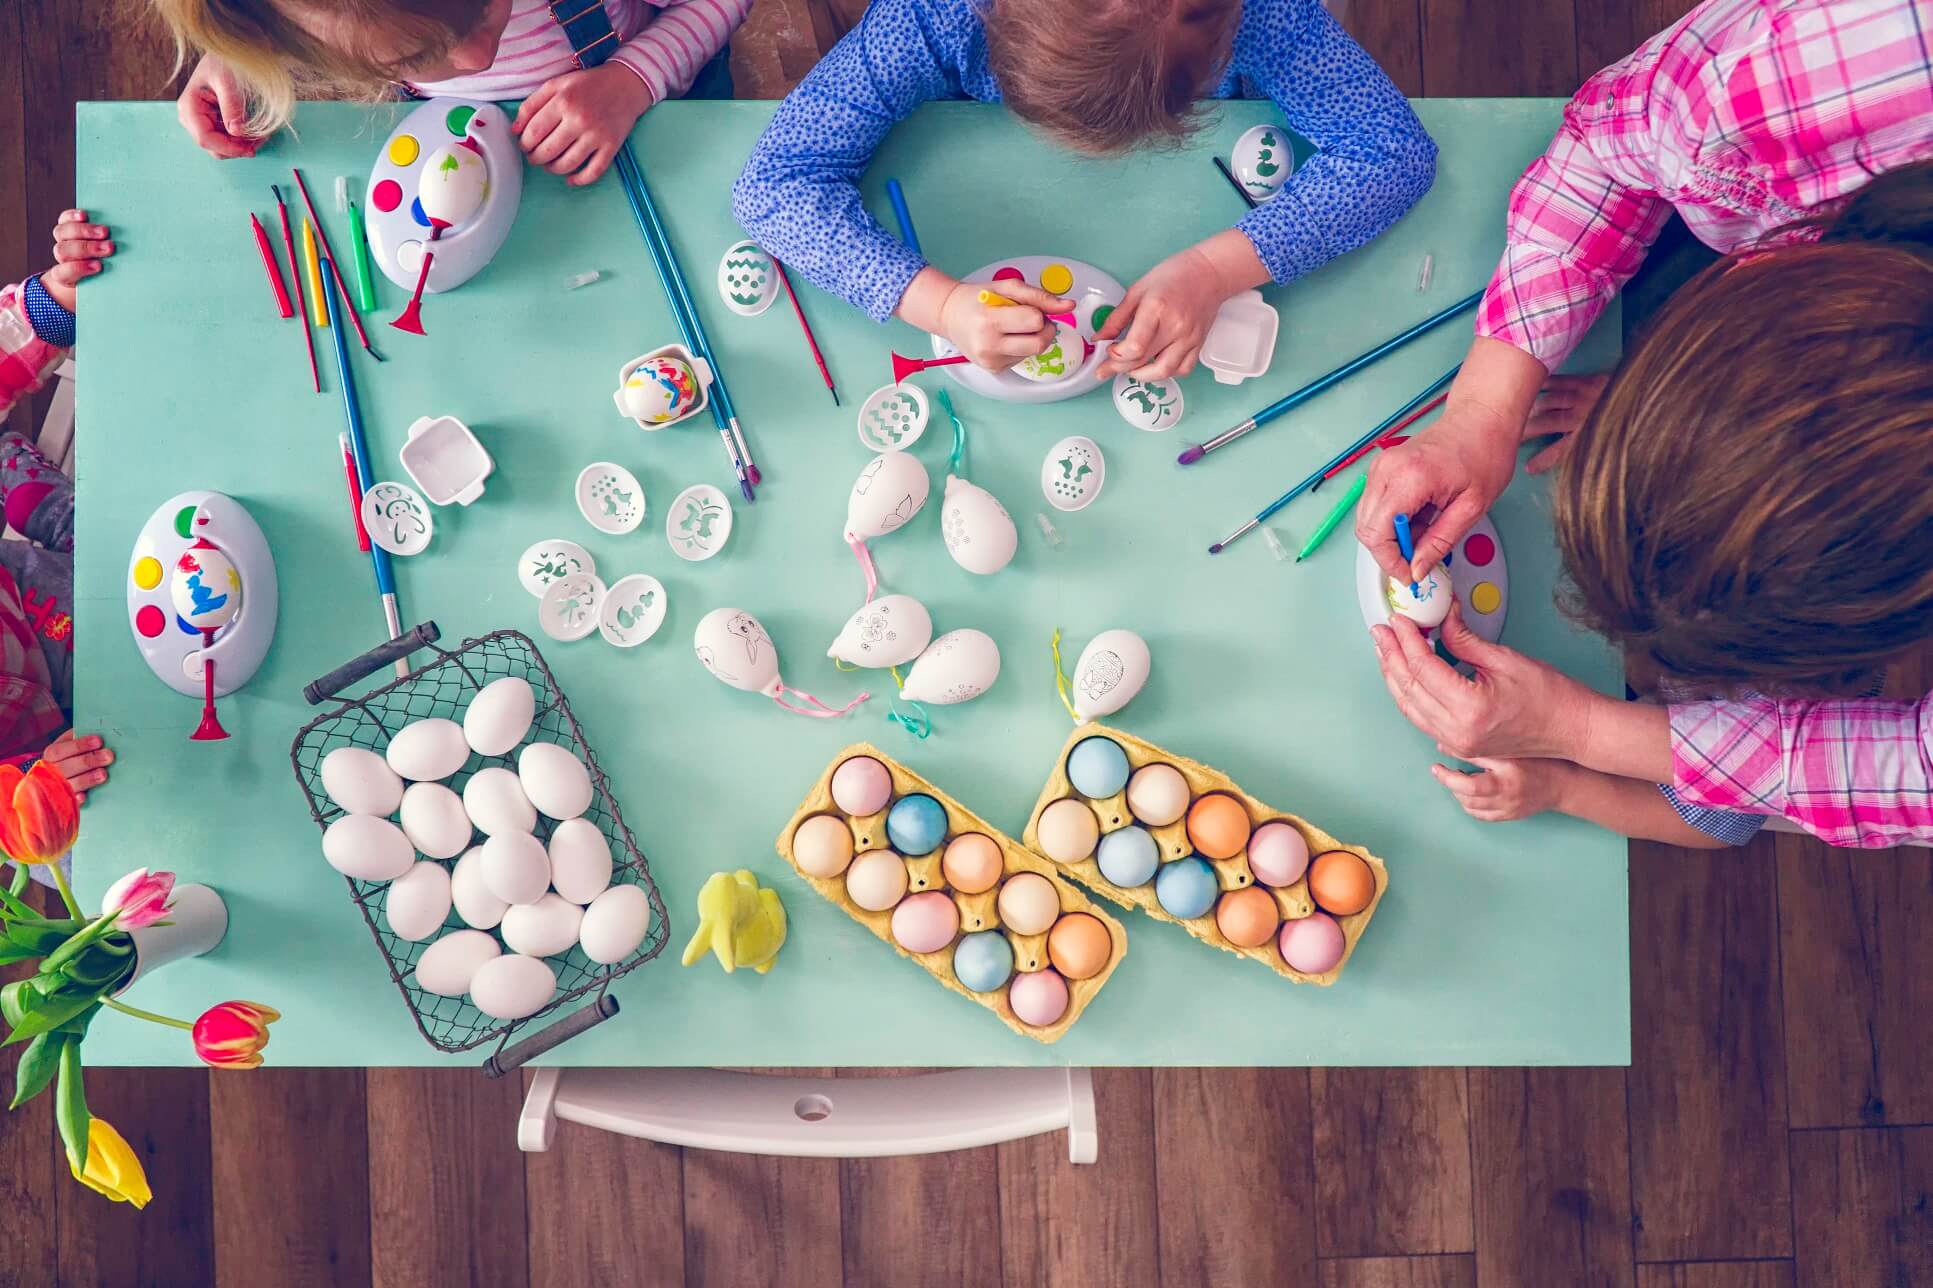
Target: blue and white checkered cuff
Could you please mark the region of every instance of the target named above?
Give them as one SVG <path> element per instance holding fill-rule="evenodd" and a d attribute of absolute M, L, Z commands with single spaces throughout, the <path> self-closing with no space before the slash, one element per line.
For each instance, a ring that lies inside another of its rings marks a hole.
<path fill-rule="evenodd" d="M 1729 845 L 1745 845 L 1767 824 L 1768 816 L 1702 807 L 1682 802 L 1669 784 L 1659 784 L 1659 790 L 1684 822 L 1695 829 Z"/>
<path fill-rule="evenodd" d="M 22 288 L 22 300 L 30 322 L 36 333 L 43 341 L 61 348 L 73 348 L 76 338 L 76 316 L 50 297 L 37 273 L 25 281 Z"/>

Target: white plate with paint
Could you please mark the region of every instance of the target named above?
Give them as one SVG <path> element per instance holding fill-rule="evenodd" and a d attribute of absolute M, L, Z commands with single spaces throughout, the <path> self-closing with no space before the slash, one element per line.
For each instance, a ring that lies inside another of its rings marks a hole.
<path fill-rule="evenodd" d="M 1002 282 L 1017 279 L 1075 300 L 1075 330 L 1089 343 L 1127 292 L 1118 280 L 1089 263 L 1068 257 L 1022 255 L 996 261 L 967 274 L 964 280 L 999 292 Z M 1100 385 L 1093 373 L 1102 360 L 1102 349 L 1090 348 L 1079 365 L 1060 379 L 1049 381 L 1028 380 L 1011 371 L 991 372 L 968 363 L 939 368 L 964 388 L 987 397 L 1009 402 L 1044 403 L 1059 401 L 1086 393 Z M 933 356 L 946 357 L 958 352 L 948 341 L 932 336 Z"/>
<path fill-rule="evenodd" d="M 709 559 L 723 548 L 733 529 L 733 510 L 726 495 L 714 485 L 700 484 L 685 488 L 672 502 L 666 516 L 666 537 L 672 548 L 682 559 L 695 562 Z"/>
<path fill-rule="evenodd" d="M 656 578 L 646 574 L 632 574 L 619 580 L 606 590 L 598 614 L 598 630 L 605 641 L 619 648 L 631 648 L 643 643 L 655 634 L 664 621 L 668 607 L 665 588 Z"/>

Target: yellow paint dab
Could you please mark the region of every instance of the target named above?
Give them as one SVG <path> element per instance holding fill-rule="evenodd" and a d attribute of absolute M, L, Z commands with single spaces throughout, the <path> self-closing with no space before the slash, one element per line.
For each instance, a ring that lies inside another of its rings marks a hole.
<path fill-rule="evenodd" d="M 163 568 L 159 561 L 151 556 L 143 556 L 136 562 L 133 574 L 134 581 L 141 590 L 152 590 L 158 586 L 163 576 Z"/>
<path fill-rule="evenodd" d="M 1472 588 L 1470 599 L 1471 607 L 1478 613 L 1487 615 L 1496 612 L 1501 603 L 1501 592 L 1495 584 L 1488 581 L 1482 581 Z"/>

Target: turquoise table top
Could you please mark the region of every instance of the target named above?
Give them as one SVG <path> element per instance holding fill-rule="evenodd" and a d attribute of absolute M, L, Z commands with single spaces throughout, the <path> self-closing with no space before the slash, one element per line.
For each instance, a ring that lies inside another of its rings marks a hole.
<path fill-rule="evenodd" d="M 786 305 L 749 320 L 728 313 L 712 284 L 720 254 L 739 236 L 728 187 L 772 105 L 673 102 L 650 111 L 634 138 L 767 481 L 715 560 L 685 564 L 665 544 L 662 513 L 688 483 L 732 484 L 710 420 L 647 436 L 617 414 L 610 398 L 622 362 L 678 337 L 644 248 L 613 178 L 581 191 L 531 171 L 511 241 L 474 281 L 426 304 L 427 339 L 384 326 L 405 297 L 386 282 L 369 333 L 389 362 L 355 361 L 379 477 L 404 478 L 395 455 L 416 416 L 450 413 L 475 427 L 498 466 L 480 502 L 438 510 L 433 547 L 396 565 L 406 621 L 437 620 L 448 642 L 511 626 L 535 637 L 584 726 L 671 910 L 670 947 L 614 986 L 622 1013 L 545 1057 L 560 1064 L 919 1065 L 1625 1064 L 1630 1058 L 1626 849 L 1619 837 L 1555 816 L 1495 827 L 1468 820 L 1426 775 L 1434 751 L 1387 700 L 1356 603 L 1354 542 L 1341 532 L 1304 564 L 1281 563 L 1254 537 L 1211 561 L 1204 548 L 1461 358 L 1470 326 L 1450 324 L 1200 466 L 1179 469 L 1174 454 L 1484 283 L 1500 251 L 1506 190 L 1553 132 L 1556 100 L 1420 102 L 1442 155 L 1435 189 L 1380 241 L 1283 290 L 1273 369 L 1238 388 L 1193 374 L 1179 431 L 1144 435 L 1120 421 L 1105 390 L 1050 406 L 1016 406 L 954 392 L 970 433 L 970 477 L 1003 499 L 1022 530 L 1019 557 L 991 579 L 967 575 L 942 550 L 937 505 L 872 547 L 885 585 L 923 598 L 939 630 L 978 626 L 1002 648 L 1003 676 L 988 697 L 936 713 L 924 743 L 887 724 L 881 695 L 844 720 L 805 720 L 709 678 L 691 653 L 692 628 L 714 606 L 748 608 L 773 632 L 789 683 L 839 703 L 884 677 L 837 672 L 823 652 L 865 591 L 840 534 L 849 486 L 867 457 L 854 432 L 856 405 L 889 377 L 888 350 L 919 353 L 924 338 L 898 322 L 882 327 L 798 283 L 846 406 L 832 406 Z M 268 1057 L 282 1065 L 469 1063 L 422 1041 L 342 880 L 325 863 L 287 752 L 311 715 L 300 686 L 385 637 L 368 561 L 353 545 L 336 438 L 344 420 L 326 348 L 323 395 L 311 393 L 299 335 L 273 315 L 246 213 L 273 214 L 268 186 L 301 165 L 340 247 L 349 234 L 330 197 L 338 174 L 357 191 L 392 123 L 391 110 L 316 104 L 256 160 L 215 162 L 192 148 L 165 103 L 80 108 L 78 203 L 115 227 L 121 253 L 85 292 L 78 451 L 77 720 L 118 749 L 112 782 L 86 805 L 78 885 L 89 900 L 129 866 L 167 867 L 224 893 L 233 924 L 218 950 L 144 979 L 130 1000 L 185 1016 L 230 997 L 281 1008 Z M 1391 889 L 1335 988 L 1301 987 L 1132 912 L 1126 960 L 1061 1043 L 1037 1045 L 938 984 L 812 891 L 773 852 L 774 837 L 839 747 L 870 738 L 1016 837 L 1070 727 L 1054 693 L 1047 645 L 1058 626 L 1072 648 L 1116 625 L 1140 631 L 1153 649 L 1153 680 L 1116 722 L 1385 858 Z M 1067 156 L 981 104 L 932 104 L 895 132 L 865 183 L 882 215 L 886 175 L 903 181 L 926 254 L 959 273 L 1008 255 L 1047 253 L 1087 260 L 1129 283 L 1166 254 L 1234 221 L 1240 202 L 1207 162 L 1268 106 L 1237 102 L 1188 150 L 1100 163 Z M 155 505 L 192 487 L 228 492 L 249 507 L 273 546 L 282 597 L 278 633 L 263 670 L 219 707 L 230 741 L 189 743 L 199 705 L 154 680 L 126 626 L 125 585 L 133 539 Z M 650 571 L 669 589 L 670 614 L 659 636 L 636 650 L 545 640 L 514 563 L 526 545 L 562 535 L 589 548 L 605 578 Z M 1558 567 L 1541 487 L 1520 478 L 1494 510 L 1511 568 L 1507 641 L 1611 692 L 1621 683 L 1613 653 L 1563 622 L 1552 601 Z M 770 976 L 677 965 L 704 876 L 743 865 L 783 895 L 792 935 Z M 1106 451 L 1106 491 L 1088 511 L 1058 515 L 1059 549 L 1036 530 L 1042 456 L 1063 433 L 1089 434 Z M 653 510 L 637 533 L 600 536 L 574 508 L 576 472 L 602 458 L 635 471 Z M 89 1035 L 94 1064 L 189 1063 L 185 1041 L 106 1012 Z M 1328 488 L 1276 517 L 1292 549 L 1330 508 Z M 1615 310 L 1577 362 L 1586 370 L 1616 357 Z M 939 425 L 914 449 L 941 485 L 948 442 Z M 606 280 L 572 292 L 567 279 L 592 268 Z M 1423 256 L 1434 255 L 1433 285 L 1417 291 Z"/>

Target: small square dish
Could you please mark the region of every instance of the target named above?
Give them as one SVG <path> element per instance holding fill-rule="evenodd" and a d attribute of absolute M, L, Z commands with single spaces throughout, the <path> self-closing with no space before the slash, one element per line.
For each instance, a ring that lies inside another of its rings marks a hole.
<path fill-rule="evenodd" d="M 467 506 L 483 494 L 485 480 L 494 470 L 494 461 L 467 425 L 452 416 L 420 417 L 409 426 L 408 439 L 398 454 L 407 473 L 428 501 L 437 505 L 459 504 Z"/>
<path fill-rule="evenodd" d="M 1263 299 L 1259 291 L 1251 289 L 1237 294 L 1223 303 L 1204 341 L 1200 354 L 1200 363 L 1212 370 L 1218 383 L 1236 384 L 1265 374 L 1271 364 L 1279 327 L 1279 313 Z"/>

